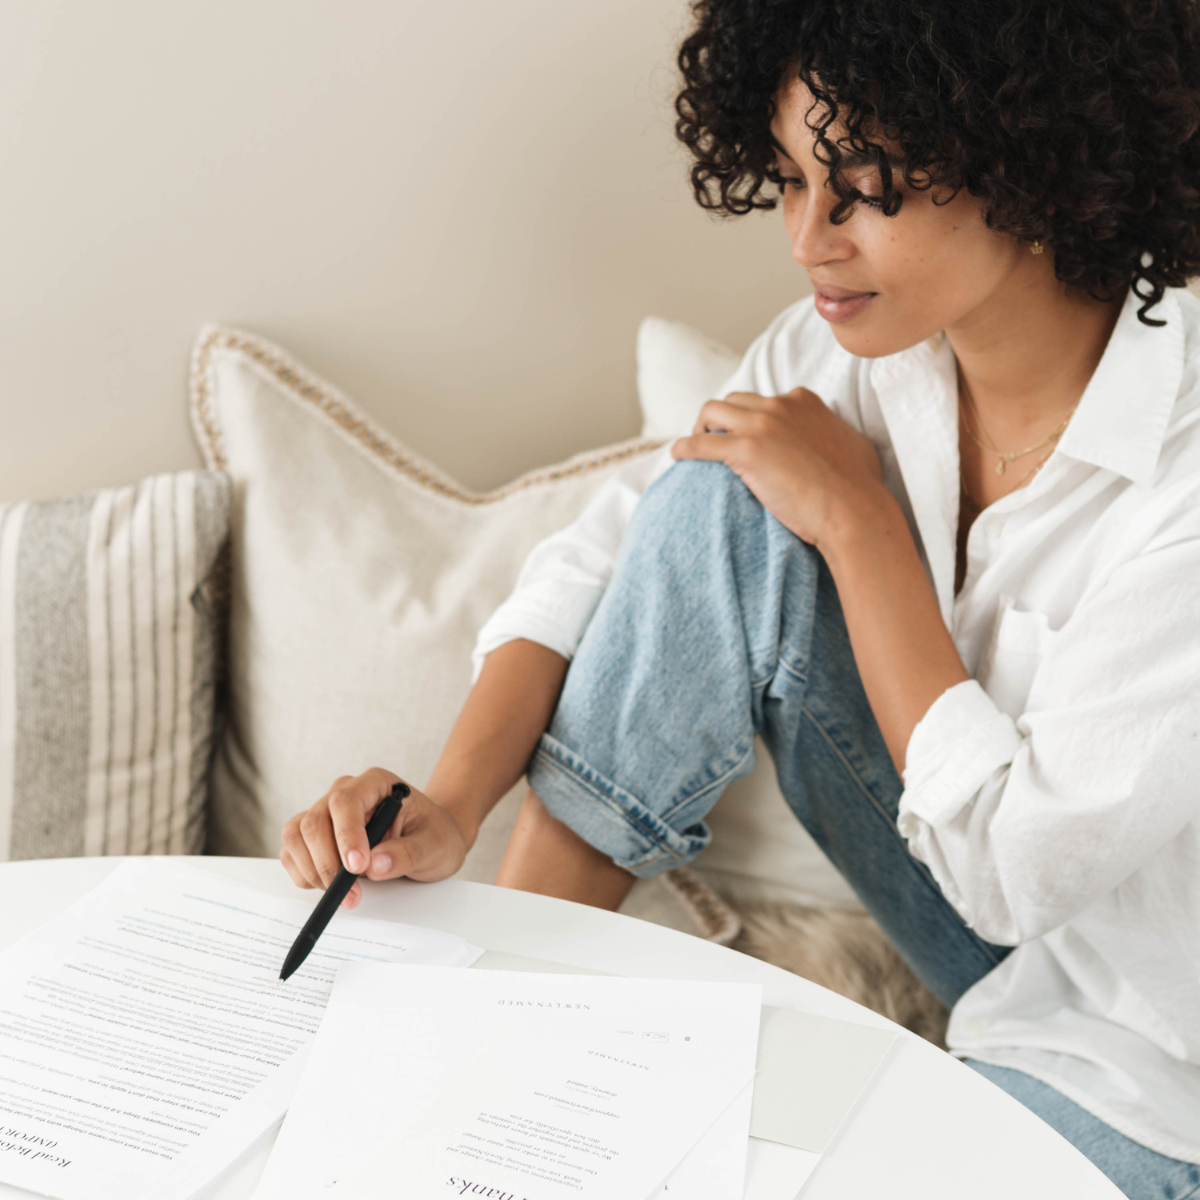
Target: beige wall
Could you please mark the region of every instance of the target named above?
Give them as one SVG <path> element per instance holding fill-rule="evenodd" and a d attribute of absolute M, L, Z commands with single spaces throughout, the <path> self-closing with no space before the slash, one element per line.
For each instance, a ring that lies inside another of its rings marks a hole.
<path fill-rule="evenodd" d="M 280 341 L 433 460 L 475 487 L 493 486 L 521 470 L 636 432 L 632 344 L 638 320 L 648 312 L 688 321 L 740 348 L 782 307 L 808 288 L 789 258 L 776 215 L 721 224 L 694 208 L 670 129 L 673 52 L 685 14 L 679 0 L 130 0 L 3 0 L 0 20 L 0 499 L 49 497 L 197 462 L 186 421 L 184 381 L 190 340 L 203 320 L 240 324 Z"/>

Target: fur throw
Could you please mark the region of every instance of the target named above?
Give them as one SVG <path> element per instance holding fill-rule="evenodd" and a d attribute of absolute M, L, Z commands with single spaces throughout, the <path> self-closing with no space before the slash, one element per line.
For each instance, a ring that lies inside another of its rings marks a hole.
<path fill-rule="evenodd" d="M 731 947 L 799 975 L 862 1004 L 943 1048 L 948 1012 L 914 974 L 868 914 L 807 908 L 796 905 L 758 903 L 739 906 L 742 928 Z"/>

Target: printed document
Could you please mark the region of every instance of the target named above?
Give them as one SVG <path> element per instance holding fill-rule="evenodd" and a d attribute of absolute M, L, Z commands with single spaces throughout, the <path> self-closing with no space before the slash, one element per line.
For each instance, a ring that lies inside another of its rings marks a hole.
<path fill-rule="evenodd" d="M 401 1193 L 411 1200 L 493 1191 L 497 1195 L 647 1200 L 726 1114 L 724 1173 L 735 1187 L 718 1200 L 740 1198 L 749 1130 L 748 1090 L 754 1071 L 762 993 L 758 985 L 489 971 L 453 972 L 435 968 L 349 963 L 341 968 L 308 1066 L 257 1193 L 256 1200 L 372 1200 Z M 356 1063 L 353 1087 L 346 1088 L 346 1063 Z"/>
<path fill-rule="evenodd" d="M 456 937 L 414 927 L 338 914 L 302 967 L 285 983 L 277 978 L 285 953 L 311 911 L 311 901 L 282 899 L 188 865 L 167 860 L 128 860 L 81 901 L 0 955 L 0 1180 L 61 1200 L 185 1200 L 200 1191 L 282 1118 L 296 1087 L 339 965 L 346 962 L 471 964 L 482 951 Z"/>

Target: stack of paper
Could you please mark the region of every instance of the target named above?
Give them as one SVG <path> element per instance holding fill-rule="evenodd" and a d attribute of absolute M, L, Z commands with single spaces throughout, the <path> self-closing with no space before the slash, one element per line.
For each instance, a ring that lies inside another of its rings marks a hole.
<path fill-rule="evenodd" d="M 277 978 L 285 953 L 311 911 L 311 900 L 280 900 L 227 879 L 174 862 L 143 860 L 126 862 L 80 902 L 0 955 L 0 1180 L 63 1200 L 187 1200 L 228 1167 L 282 1118 L 294 1091 L 339 965 L 351 962 L 410 962 L 468 966 L 482 952 L 459 938 L 389 922 L 336 916 L 302 969 L 285 984 Z"/>
<path fill-rule="evenodd" d="M 314 1050 L 255 1200 L 302 1200 L 313 1197 L 366 1200 L 398 1195 L 414 1200 L 458 1194 L 545 1200 L 643 1200 L 659 1192 L 702 1200 L 742 1196 L 761 1005 L 760 986 L 491 971 L 458 973 L 436 968 L 350 963 L 341 968 Z"/>
<path fill-rule="evenodd" d="M 0 1180 L 61 1200 L 191 1200 L 288 1114 L 255 1200 L 383 1200 L 478 1195 L 514 1200 L 792 1200 L 887 1056 L 895 1033 L 762 1006 L 758 985 L 615 978 L 489 952 L 434 931 L 346 915 L 336 916 L 299 972 L 281 984 L 278 967 L 312 907 L 307 899 L 283 900 L 175 861 L 127 861 L 85 899 L 0 955 Z"/>

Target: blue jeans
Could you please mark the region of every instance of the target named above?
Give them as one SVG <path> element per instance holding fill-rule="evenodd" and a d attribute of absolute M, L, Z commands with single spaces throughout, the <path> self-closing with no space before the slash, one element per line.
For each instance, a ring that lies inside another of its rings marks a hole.
<path fill-rule="evenodd" d="M 753 739 L 760 733 L 774 760 L 781 790 L 790 807 L 858 895 L 916 974 L 947 1007 L 1011 952 L 977 937 L 948 903 L 926 867 L 911 856 L 895 825 L 902 785 L 863 691 L 832 576 L 819 553 L 784 528 L 721 463 L 677 463 L 646 491 L 625 534 L 616 570 L 571 664 L 556 713 L 530 764 L 529 782 L 550 813 L 635 876 L 650 877 L 692 860 L 711 840 L 704 819 L 726 785 L 754 767 Z M 1188 1167 L 1143 1150 L 1160 1162 Z"/>

